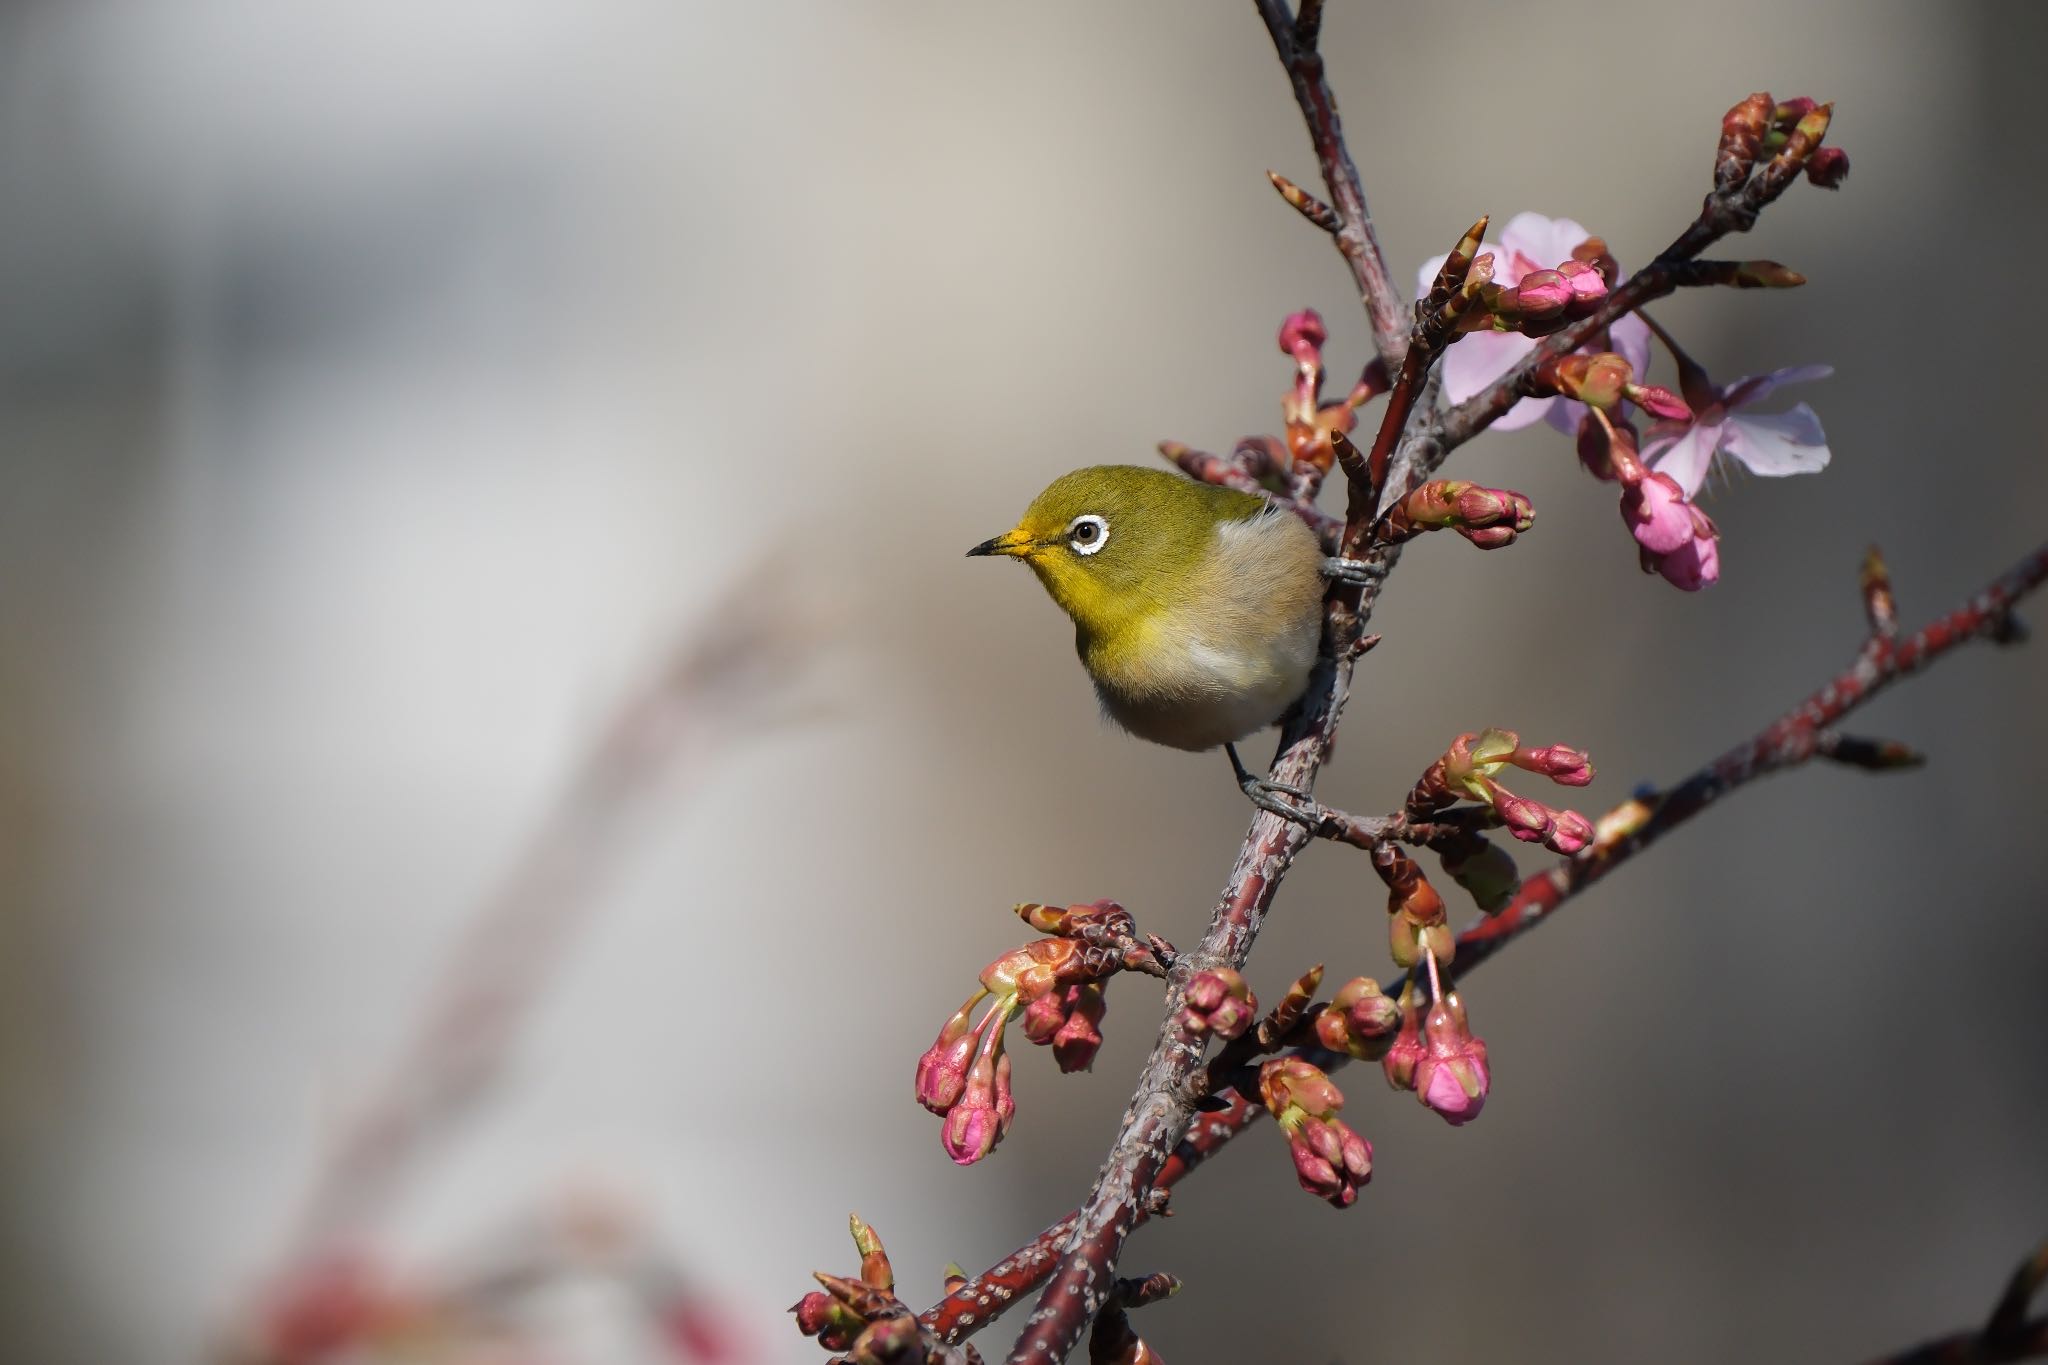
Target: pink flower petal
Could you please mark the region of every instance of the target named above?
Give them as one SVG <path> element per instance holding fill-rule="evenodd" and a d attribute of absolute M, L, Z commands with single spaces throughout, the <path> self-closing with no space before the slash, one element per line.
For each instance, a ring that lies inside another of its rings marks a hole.
<path fill-rule="evenodd" d="M 1642 382 L 1649 367 L 1652 336 L 1646 323 L 1632 312 L 1617 320 L 1610 328 L 1610 339 L 1613 350 L 1629 361 L 1638 382 Z"/>
<path fill-rule="evenodd" d="M 1454 404 L 1467 400 L 1517 364 L 1535 348 L 1535 341 L 1515 333 L 1480 331 L 1464 335 L 1450 346 L 1441 362 L 1446 398 Z"/>
<path fill-rule="evenodd" d="M 1816 414 L 1803 402 L 1783 414 L 1743 414 L 1728 419 L 1721 438 L 1721 448 L 1755 474 L 1774 477 L 1817 472 L 1827 466 L 1831 455 Z"/>
<path fill-rule="evenodd" d="M 1716 449 L 1722 443 L 1724 427 L 1722 423 L 1697 423 L 1680 434 L 1670 437 L 1653 437 L 1642 447 L 1642 459 L 1654 472 L 1663 474 L 1675 481 L 1688 499 L 1695 496 L 1704 483 Z"/>
<path fill-rule="evenodd" d="M 1576 221 L 1565 218 L 1553 219 L 1530 211 L 1514 215 L 1500 233 L 1501 253 L 1497 260 L 1495 281 L 1509 285 L 1517 283 L 1525 269 L 1552 268 L 1571 257 L 1571 251 L 1594 235 Z"/>
<path fill-rule="evenodd" d="M 1746 408 L 1762 403 L 1776 388 L 1789 384 L 1805 383 L 1830 377 L 1834 371 L 1830 365 L 1807 365 L 1778 369 L 1765 376 L 1746 376 L 1729 385 L 1726 392 L 1726 401 L 1731 408 Z"/>

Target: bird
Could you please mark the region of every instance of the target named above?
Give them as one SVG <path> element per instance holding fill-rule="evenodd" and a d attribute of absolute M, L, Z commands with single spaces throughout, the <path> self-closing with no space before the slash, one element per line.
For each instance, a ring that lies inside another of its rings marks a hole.
<path fill-rule="evenodd" d="M 1059 476 L 1032 501 L 1013 529 L 975 545 L 966 554 L 1021 559 L 1074 623 L 1076 651 L 1109 718 L 1136 737 L 1184 751 L 1226 750 L 1240 784 L 1256 800 L 1269 784 L 1251 778 L 1236 755 L 1234 743 L 1276 722 L 1305 692 L 1318 655 L 1327 562 L 1316 534 L 1300 517 L 1255 495 L 1192 480 L 1167 471 L 1131 466 L 1092 466 Z"/>

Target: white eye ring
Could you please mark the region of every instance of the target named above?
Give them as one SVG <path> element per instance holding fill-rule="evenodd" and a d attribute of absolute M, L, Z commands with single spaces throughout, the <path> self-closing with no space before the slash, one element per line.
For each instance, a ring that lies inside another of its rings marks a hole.
<path fill-rule="evenodd" d="M 1105 518 L 1096 514 L 1085 514 L 1075 518 L 1066 528 L 1070 546 L 1076 553 L 1086 556 L 1098 553 L 1108 541 L 1109 525 Z"/>

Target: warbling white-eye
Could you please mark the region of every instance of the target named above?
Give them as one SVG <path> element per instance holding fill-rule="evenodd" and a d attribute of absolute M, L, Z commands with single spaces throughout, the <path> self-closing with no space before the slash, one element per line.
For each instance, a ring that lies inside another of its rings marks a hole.
<path fill-rule="evenodd" d="M 1238 761 L 1231 743 L 1273 723 L 1305 691 L 1317 654 L 1322 618 L 1324 556 L 1315 534 L 1300 518 L 1251 494 L 1200 483 L 1165 471 L 1126 465 L 1078 469 L 1055 480 L 1030 504 L 1014 529 L 969 549 L 969 556 L 1001 555 L 1024 560 L 1076 626 L 1076 649 L 1110 718 L 1138 737 L 1187 751 L 1226 747 L 1243 786 L 1256 787 Z"/>

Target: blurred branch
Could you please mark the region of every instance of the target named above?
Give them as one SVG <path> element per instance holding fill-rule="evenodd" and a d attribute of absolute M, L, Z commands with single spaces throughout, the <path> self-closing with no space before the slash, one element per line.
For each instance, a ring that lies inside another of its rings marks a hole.
<path fill-rule="evenodd" d="M 238 1358 L 298 1362 L 360 1345 L 338 1325 L 369 1332 L 385 1321 L 385 1293 L 362 1252 L 363 1228 L 387 1209 L 404 1177 L 420 1162 L 430 1141 L 453 1128 L 503 1068 L 522 1024 L 564 960 L 572 938 L 600 902 L 602 886 L 652 795 L 681 776 L 694 776 L 711 745 L 787 717 L 791 682 L 817 643 L 823 617 L 775 555 L 741 578 L 616 707 L 576 765 L 540 826 L 460 933 L 414 1034 L 316 1174 L 303 1222 L 259 1311 L 254 1345 L 238 1344 Z M 649 1246 L 638 1258 L 635 1278 L 681 1360 L 739 1360 L 726 1332 Z M 522 1286 L 561 1268 L 560 1248 L 548 1244 L 507 1273 L 493 1273 L 472 1286 L 407 1292 L 463 1318 L 507 1285 Z"/>
<path fill-rule="evenodd" d="M 1869 1365 L 1998 1365 L 2048 1356 L 2048 1315 L 2028 1320 L 2027 1309 L 2048 1277 L 2048 1242 L 2044 1242 L 2017 1266 L 1991 1316 L 1982 1328 L 1962 1331 L 1874 1361 Z"/>
<path fill-rule="evenodd" d="M 1776 721 L 1661 794 L 1630 799 L 1598 821 L 1599 839 L 1584 852 L 1525 882 L 1505 910 L 1465 930 L 1457 939 L 1456 961 L 1462 977 L 1594 883 L 1726 795 L 1756 779 L 1818 758 L 1829 726 L 1899 680 L 1919 672 L 1974 639 L 2000 640 L 2010 629 L 2015 604 L 2048 580 L 2048 544 L 2042 545 L 1957 608 L 1902 639 L 1877 624 L 1853 663 Z M 1061 1219 L 987 1271 L 955 1287 L 920 1319 L 948 1343 L 963 1340 L 1001 1315 L 1016 1299 L 1047 1280 L 1078 1233 L 1087 1233 L 1086 1208 Z M 1168 1190 L 1266 1112 L 1227 1088 L 1216 1093 L 1219 1104 L 1156 1167 L 1146 1189 Z M 1332 1070 L 1348 1059 L 1317 1049 L 1312 1059 Z M 1287 863 L 1276 855 L 1264 866 L 1274 882 Z M 1142 1208 L 1130 1212 L 1124 1232 L 1147 1216 Z M 1911 1356 L 1908 1360 L 1969 1360 L 1968 1356 Z M 1168 1021 L 1178 1016 L 1177 1003 L 1169 999 Z"/>

